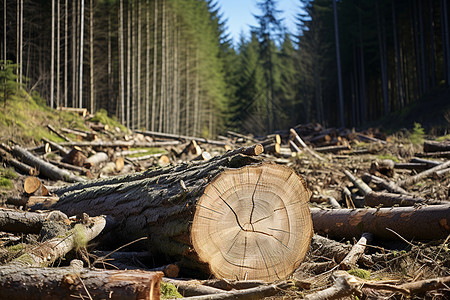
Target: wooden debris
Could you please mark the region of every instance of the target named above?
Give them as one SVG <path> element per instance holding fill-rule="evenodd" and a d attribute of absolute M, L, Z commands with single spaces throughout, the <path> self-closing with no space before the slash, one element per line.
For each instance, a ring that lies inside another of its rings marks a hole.
<path fill-rule="evenodd" d="M 372 182 L 377 185 L 380 189 L 384 189 L 388 191 L 389 192 L 408 195 L 407 194 L 409 193 L 407 191 L 400 187 L 398 185 L 391 181 L 389 181 L 377 176 L 369 174 L 370 173 L 364 173 L 362 177 L 363 181 L 368 182 L 366 183 Z"/>
<path fill-rule="evenodd" d="M 388 228 L 393 230 L 406 239 L 425 240 L 444 239 L 450 232 L 450 204 L 438 205 L 415 207 L 405 207 L 357 209 L 352 210 L 344 209 L 323 210 L 316 208 L 311 208 L 311 211 L 315 232 L 337 238 L 351 238 L 361 236 L 362 233 L 369 232 L 380 238 L 389 239 L 397 239 L 397 236 L 387 229 Z M 423 224 L 418 227 L 417 224 Z"/>
<path fill-rule="evenodd" d="M 360 179 L 353 176 L 348 170 L 344 170 L 344 173 L 349 180 L 356 186 L 363 195 L 366 195 L 372 192 L 372 189 Z"/>
<path fill-rule="evenodd" d="M 336 299 L 340 299 L 351 296 L 357 296 L 359 299 L 362 295 L 362 293 L 359 289 L 361 283 L 353 276 L 344 271 L 336 271 L 332 274 L 332 278 L 334 282 L 333 286 L 313 294 L 306 295 L 305 299 L 309 300 Z"/>
<path fill-rule="evenodd" d="M 403 187 L 406 186 L 411 185 L 415 183 L 423 178 L 433 175 L 434 172 L 450 167 L 450 160 L 446 162 L 436 166 L 432 168 L 417 174 L 417 175 L 411 177 L 400 182 L 399 185 Z"/>
<path fill-rule="evenodd" d="M 208 162 L 180 165 L 143 172 L 126 177 L 101 180 L 72 186 L 55 192 L 61 197 L 54 207 L 73 215 L 83 212 L 93 215 L 108 214 L 119 220 L 122 224 L 116 233 L 125 241 L 148 235 L 154 250 L 169 256 L 177 256 L 183 253 L 196 253 L 201 261 L 208 262 L 212 273 L 219 277 L 231 278 L 272 280 L 289 276 L 296 268 L 306 253 L 312 233 L 312 224 L 309 218 L 309 210 L 305 204 L 309 199 L 310 193 L 302 179 L 287 167 L 270 164 L 260 164 L 258 160 L 239 154 L 243 152 L 258 154 L 263 146 L 257 145 L 251 147 L 238 149 L 212 159 Z M 263 256 L 265 252 L 250 251 L 258 248 L 255 242 L 282 253 L 275 259 L 268 260 Z M 270 203 L 264 200 L 267 190 L 273 199 Z M 209 248 L 214 253 L 223 253 L 225 257 L 212 257 Z M 242 208 L 243 201 L 248 201 L 248 207 L 253 209 Z M 276 211 L 264 219 L 265 212 Z M 184 257 L 194 260 L 199 258 L 193 255 Z M 264 206 L 257 205 L 258 201 L 264 201 Z M 221 241 L 212 241 L 213 236 L 217 237 Z M 258 223 L 254 218 L 265 220 Z M 238 240 L 233 239 L 238 233 Z M 183 180 L 184 186 L 178 184 Z M 217 252 L 216 247 L 223 249 Z M 164 193 L 164 197 L 156 196 Z M 214 180 L 204 180 L 208 177 Z M 248 244 L 245 242 L 248 235 Z"/>
<path fill-rule="evenodd" d="M 366 206 L 373 207 L 382 207 L 405 206 L 413 206 L 419 204 L 427 204 L 436 205 L 448 203 L 445 201 L 430 199 L 426 199 L 418 197 L 411 196 L 406 194 L 401 194 L 382 192 L 384 193 L 376 192 L 372 192 L 365 195 L 364 200 Z"/>
<path fill-rule="evenodd" d="M 144 131 L 136 130 L 135 132 L 148 136 L 153 137 L 164 138 L 168 139 L 183 140 L 189 141 L 194 140 L 197 142 L 202 143 L 220 146 L 224 146 L 228 144 L 226 142 L 211 140 L 203 138 L 193 137 L 181 135 L 164 133 L 151 131 Z"/>
<path fill-rule="evenodd" d="M 84 118 L 85 117 L 88 115 L 88 112 L 86 108 L 82 108 L 64 107 L 59 107 L 56 109 L 63 111 L 65 111 L 75 113 L 79 115 Z"/>
<path fill-rule="evenodd" d="M 290 129 L 290 132 L 296 142 L 300 144 L 300 146 L 304 149 L 314 157 L 322 161 L 325 161 L 325 159 L 319 155 L 307 146 L 300 137 L 294 129 Z"/>
<path fill-rule="evenodd" d="M 24 192 L 28 194 L 34 194 L 41 186 L 41 182 L 38 178 L 33 176 L 30 176 L 25 179 L 23 189 L 24 187 Z M 48 194 L 48 191 L 47 192 Z"/>
<path fill-rule="evenodd" d="M 67 219 L 66 215 L 58 211 L 44 212 L 30 212 L 4 208 L 0 208 L 0 231 L 12 232 L 19 233 L 39 233 L 43 225 L 43 223 L 49 220 L 60 220 Z"/>
<path fill-rule="evenodd" d="M 441 152 L 450 151 L 450 141 L 437 142 L 435 141 L 424 141 L 423 147 L 423 151 L 426 152 Z"/>
<path fill-rule="evenodd" d="M 67 142 L 71 142 L 69 141 L 71 140 L 64 135 L 58 131 L 52 126 L 49 124 L 47 124 L 47 128 L 52 132 L 54 133 L 61 138 Z"/>
<path fill-rule="evenodd" d="M 16 145 L 12 148 L 12 152 L 15 156 L 20 158 L 23 162 L 41 171 L 40 173 L 48 178 L 58 180 L 62 180 L 70 182 L 82 182 L 86 180 L 71 173 L 65 170 L 59 168 L 35 156 L 29 152 L 25 149 Z"/>
<path fill-rule="evenodd" d="M 364 252 L 366 248 L 367 243 L 371 242 L 373 238 L 372 234 L 365 232 L 367 233 L 363 233 L 361 237 L 346 256 L 341 262 L 340 264 L 340 268 L 344 270 L 349 270 L 355 267 L 358 260 L 362 255 Z"/>
<path fill-rule="evenodd" d="M 74 146 L 70 151 L 70 152 L 65 155 L 61 161 L 63 163 L 67 163 L 76 166 L 81 167 L 84 165 L 87 158 L 80 147 L 76 146 Z"/>

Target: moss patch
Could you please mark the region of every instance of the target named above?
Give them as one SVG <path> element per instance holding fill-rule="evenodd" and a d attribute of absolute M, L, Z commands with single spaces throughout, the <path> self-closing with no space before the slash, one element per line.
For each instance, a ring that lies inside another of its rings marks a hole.
<path fill-rule="evenodd" d="M 184 297 L 179 293 L 177 289 L 173 284 L 169 283 L 161 282 L 160 286 L 161 298 L 162 299 L 182 298 Z"/>
<path fill-rule="evenodd" d="M 371 272 L 367 270 L 356 268 L 348 271 L 349 274 L 363 279 L 369 279 L 371 275 Z"/>

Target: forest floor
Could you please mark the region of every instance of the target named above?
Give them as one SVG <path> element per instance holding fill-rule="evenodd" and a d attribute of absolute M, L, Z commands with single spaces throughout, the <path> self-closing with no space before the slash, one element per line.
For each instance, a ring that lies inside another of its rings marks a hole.
<path fill-rule="evenodd" d="M 364 193 L 343 171 L 348 171 L 358 179 L 364 179 L 373 191 L 383 192 L 381 185 L 375 180 L 369 181 L 370 176 L 376 176 L 397 185 L 414 176 L 448 161 L 448 150 L 436 152 L 424 152 L 424 142 L 433 141 L 447 146 L 450 142 L 450 135 L 438 136 L 425 134 L 420 124 L 408 131 L 403 130 L 388 134 L 375 129 L 368 129 L 363 132 L 331 128 L 323 128 L 318 124 L 306 124 L 293 128 L 319 158 L 302 148 L 299 154 L 288 144 L 294 139 L 287 130 L 280 133 L 282 140 L 280 151 L 263 154 L 265 160 L 289 166 L 303 176 L 312 192 L 311 207 L 332 208 L 336 203 L 343 208 L 364 207 Z M 348 271 L 361 285 L 352 292 L 359 291 L 359 299 L 402 299 L 409 296 L 414 299 L 447 299 L 450 293 L 448 284 L 427 292 L 422 291 L 409 295 L 404 292 L 380 288 L 377 284 L 399 285 L 406 282 L 418 282 L 426 279 L 450 277 L 450 259 L 449 236 L 444 236 L 440 239 L 422 240 L 398 236 L 393 239 L 375 238 L 369 242 L 365 252 L 366 261 L 358 260 Z M 39 139 L 43 137 L 62 145 L 63 139 L 47 128 L 50 123 L 60 134 L 66 127 L 80 131 L 62 134 L 72 141 L 87 141 L 90 132 L 96 137 L 89 141 L 119 141 L 128 142 L 132 145 L 142 145 L 171 140 L 154 138 L 131 132 L 101 113 L 83 118 L 74 113 L 61 111 L 57 114 L 39 105 L 31 97 L 28 103 L 10 102 L 0 113 L 0 124 L 4 129 L 0 138 L 4 150 L 17 144 L 28 149 L 33 154 L 44 159 L 61 161 L 62 155 L 55 150 L 49 151 Z M 108 159 L 92 166 L 88 173 L 77 175 L 98 178 L 145 170 L 149 168 L 179 163 L 197 158 L 206 152 L 213 156 L 225 153 L 226 148 L 198 142 L 197 149 L 190 149 L 187 155 L 184 150 L 193 145 L 191 141 L 182 141 L 177 145 L 153 147 L 127 146 L 134 154 L 119 156 L 118 151 L 125 151 L 125 147 L 116 147 L 112 150 L 85 147 L 78 151 L 87 157 L 101 150 L 107 153 Z M 316 292 L 335 285 L 333 273 L 341 267 L 342 258 L 320 246 L 316 235 L 304 262 L 291 278 L 292 287 L 281 291 L 267 299 L 293 299 L 314 296 Z M 449 167 L 436 171 L 404 187 L 408 196 L 419 200 L 414 207 L 425 206 L 436 200 L 448 204 L 450 200 L 450 172 Z M 5 157 L 10 154 L 2 153 L 3 165 L 0 169 L 0 187 L 1 207 L 26 209 L 27 205 L 10 204 L 15 200 L 30 197 L 24 191 L 24 184 L 29 175 L 18 172 L 9 166 Z M 36 234 L 29 234 L 0 232 L 0 264 L 6 264 L 19 256 L 33 245 L 38 239 Z M 224 140 L 234 148 L 254 144 L 254 137 L 236 137 L 231 131 Z M 329 243 L 334 242 L 348 253 L 359 237 L 349 238 L 334 238 Z M 444 117 L 436 132 L 450 129 L 450 109 L 445 109 L 440 112 Z M 42 184 L 49 188 L 68 184 L 63 181 L 41 178 Z M 145 260 L 150 258 L 125 262 L 145 267 Z M 93 124 L 110 125 L 95 132 Z M 117 163 L 119 157 L 124 157 L 123 165 Z M 89 251 L 94 254 L 95 246 L 89 246 Z M 322 151 L 324 147 L 330 147 L 330 152 Z M 112 162 L 116 164 L 111 168 L 106 166 Z M 59 260 L 58 265 L 67 263 Z"/>

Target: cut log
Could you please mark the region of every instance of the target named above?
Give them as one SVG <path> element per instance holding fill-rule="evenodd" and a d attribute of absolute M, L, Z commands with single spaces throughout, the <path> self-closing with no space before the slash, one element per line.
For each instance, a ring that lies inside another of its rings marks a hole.
<path fill-rule="evenodd" d="M 58 107 L 57 109 L 62 111 L 71 112 L 79 115 L 83 117 L 83 118 L 87 116 L 88 112 L 86 108 L 82 108 L 64 107 Z"/>
<path fill-rule="evenodd" d="M 445 204 L 448 202 L 438 200 L 430 199 L 426 199 L 418 197 L 414 197 L 409 195 L 392 193 L 380 192 L 372 192 L 365 195 L 364 200 L 366 206 L 373 207 L 380 207 L 380 206 L 384 207 L 403 206 L 413 206 L 419 204 L 425 204 L 434 205 Z"/>
<path fill-rule="evenodd" d="M 70 152 L 65 155 L 61 161 L 63 163 L 65 163 L 73 165 L 78 167 L 82 167 L 84 164 L 87 158 L 84 154 L 81 148 L 77 146 L 74 146 L 70 151 Z"/>
<path fill-rule="evenodd" d="M 431 175 L 435 172 L 442 169 L 446 169 L 446 168 L 450 167 L 450 160 L 446 162 L 436 166 L 432 168 L 417 174 L 417 175 L 411 177 L 400 182 L 399 186 L 405 186 L 413 184 L 422 179 L 427 177 Z"/>
<path fill-rule="evenodd" d="M 438 152 L 434 152 L 422 153 L 416 154 L 417 156 L 424 157 L 437 157 L 446 158 L 450 158 L 450 151 L 442 151 Z"/>
<path fill-rule="evenodd" d="M 320 291 L 313 294 L 306 295 L 305 298 L 307 300 L 321 300 L 326 299 L 330 300 L 339 299 L 354 298 L 354 296 L 358 296 L 358 300 L 362 295 L 362 293 L 359 289 L 362 284 L 353 276 L 344 271 L 335 271 L 331 277 L 335 283 L 330 287 Z"/>
<path fill-rule="evenodd" d="M 357 137 L 361 140 L 364 141 L 377 142 L 375 143 L 387 144 L 387 142 L 383 140 L 366 135 L 359 133 L 357 133 Z"/>
<path fill-rule="evenodd" d="M 135 130 L 135 132 L 142 134 L 146 136 L 154 137 L 171 139 L 180 140 L 184 140 L 188 141 L 195 140 L 196 142 L 209 144 L 219 146 L 224 146 L 228 144 L 226 142 L 211 140 L 203 138 L 193 137 L 181 135 L 164 133 L 151 131 L 145 131 Z"/>
<path fill-rule="evenodd" d="M 83 220 L 83 224 L 76 224 L 70 231 L 64 232 L 60 232 L 57 237 L 51 238 L 28 250 L 25 253 L 11 261 L 7 266 L 38 267 L 46 266 L 50 265 L 58 259 L 62 258 L 70 251 L 75 248 L 81 248 L 86 247 L 88 242 L 98 236 L 105 227 L 106 223 L 106 219 L 100 215 L 99 217 L 87 218 Z"/>
<path fill-rule="evenodd" d="M 318 147 L 314 148 L 315 151 L 322 153 L 338 153 L 338 152 L 351 150 L 351 148 L 348 144 L 346 145 L 341 145 Z"/>
<path fill-rule="evenodd" d="M 319 155 L 313 150 L 308 147 L 300 137 L 295 130 L 291 128 L 290 131 L 291 134 L 296 142 L 300 144 L 300 146 L 304 149 L 314 157 L 322 161 L 325 161 L 325 159 Z"/>
<path fill-rule="evenodd" d="M 264 146 L 264 152 L 268 154 L 278 155 L 280 152 L 280 148 L 281 150 L 280 144 L 272 143 L 274 144 L 269 144 Z"/>
<path fill-rule="evenodd" d="M 78 184 L 63 188 L 55 192 L 62 197 L 53 207 L 72 215 L 85 212 L 91 215 L 111 214 L 121 225 L 116 233 L 120 235 L 120 243 L 148 235 L 152 250 L 173 257 L 177 262 L 182 257 L 193 260 L 199 268 L 198 260 L 207 263 L 212 273 L 220 278 L 241 279 L 260 279 L 268 281 L 285 278 L 291 274 L 301 262 L 309 248 L 309 244 L 312 233 L 312 224 L 307 203 L 311 194 L 302 178 L 287 167 L 266 163 L 251 157 L 241 155 L 241 153 L 258 153 L 259 146 L 235 150 L 214 158 L 207 162 L 198 162 L 167 167 L 130 175 Z"/>
<path fill-rule="evenodd" d="M 45 160 L 52 164 L 61 168 L 77 172 L 81 174 L 87 176 L 85 177 L 91 178 L 92 176 L 89 170 L 89 169 L 83 167 L 77 166 L 70 164 L 62 162 L 55 161 L 53 160 L 47 159 Z"/>
<path fill-rule="evenodd" d="M 408 192 L 394 183 L 394 182 L 386 180 L 380 177 L 366 173 L 362 176 L 363 181 L 368 182 L 366 183 L 372 182 L 376 184 L 379 188 L 387 190 L 389 192 L 407 195 L 409 193 Z"/>
<path fill-rule="evenodd" d="M 388 239 L 398 239 L 398 237 L 386 228 L 392 229 L 406 239 L 425 240 L 445 239 L 450 233 L 450 204 L 445 205 L 439 205 L 415 207 L 410 207 L 355 209 L 354 210 L 344 209 L 323 210 L 311 207 L 311 211 L 315 232 L 337 239 L 358 237 L 365 232 L 370 232 L 378 237 Z"/>
<path fill-rule="evenodd" d="M 68 142 L 72 141 L 64 135 L 58 131 L 52 126 L 49 124 L 48 123 L 47 127 L 50 131 L 54 133 L 61 138 L 67 142 Z"/>
<path fill-rule="evenodd" d="M 28 194 L 32 194 L 36 192 L 41 186 L 41 182 L 38 178 L 33 176 L 30 176 L 25 179 L 23 189 L 24 187 L 24 192 Z"/>
<path fill-rule="evenodd" d="M 58 180 L 62 180 L 70 182 L 82 182 L 86 180 L 71 173 L 65 170 L 59 168 L 35 156 L 26 150 L 19 146 L 15 145 L 12 149 L 13 155 L 21 159 L 25 163 L 39 170 L 41 174 L 45 176 L 50 179 Z"/>
<path fill-rule="evenodd" d="M 136 147 L 161 147 L 178 145 L 181 143 L 178 141 L 170 141 L 148 142 L 140 142 L 132 140 L 128 141 L 123 141 L 117 140 L 112 142 L 106 141 L 97 141 L 89 142 L 85 141 L 75 142 L 64 142 L 59 145 L 71 147 L 77 146 L 81 147 L 110 148 L 114 148 L 119 147 L 123 148 Z"/>
<path fill-rule="evenodd" d="M 89 157 L 85 160 L 84 166 L 88 168 L 98 165 L 107 161 L 108 161 L 109 158 L 107 153 L 103 152 L 97 152 L 97 153 Z"/>
<path fill-rule="evenodd" d="M 245 139 L 243 140 L 249 141 L 253 143 L 258 143 L 258 141 L 254 138 L 250 136 L 241 134 L 231 131 L 227 131 L 227 134 L 230 136 Z"/>
<path fill-rule="evenodd" d="M 360 179 L 352 175 L 348 170 L 344 170 L 344 173 L 349 180 L 356 186 L 363 195 L 366 195 L 373 191 L 372 190 L 369 186 Z"/>
<path fill-rule="evenodd" d="M 450 151 L 450 141 L 436 142 L 438 141 L 424 141 L 423 150 L 425 152 L 437 152 Z"/>
<path fill-rule="evenodd" d="M 39 173 L 36 168 L 32 167 L 17 160 L 11 157 L 11 154 L 2 149 L 0 149 L 1 160 L 5 163 L 11 167 L 15 168 L 18 171 L 24 174 L 32 176 L 36 176 L 40 174 Z"/>
<path fill-rule="evenodd" d="M 386 160 L 376 161 L 371 164 L 369 172 L 371 174 L 379 176 L 381 174 L 389 177 L 393 177 L 395 173 L 395 163 L 394 161 L 389 159 L 384 159 Z"/>
<path fill-rule="evenodd" d="M 55 142 L 51 141 L 48 139 L 44 137 L 41 140 L 46 143 L 47 143 L 52 147 L 50 148 L 58 150 L 61 156 L 64 156 L 68 154 L 69 152 L 69 150 Z"/>
<path fill-rule="evenodd" d="M 155 300 L 160 298 L 160 284 L 163 274 L 160 272 L 152 272 L 133 270 L 124 271 L 122 270 L 104 270 L 83 268 L 83 263 L 78 260 L 71 262 L 71 267 L 51 268 L 27 268 L 3 266 L 0 267 L 0 298 L 13 300 L 26 299 L 30 300 L 53 299 L 67 300 L 76 298 L 85 299 L 114 299 L 118 300 L 135 299 Z"/>
<path fill-rule="evenodd" d="M 25 233 L 39 233 L 42 227 L 44 222 L 50 220 L 58 220 L 67 219 L 66 215 L 58 211 L 48 212 L 29 212 L 23 211 L 4 208 L 0 208 L 0 231 L 2 231 L 27 234 Z"/>
<path fill-rule="evenodd" d="M 428 167 L 429 168 L 437 166 L 441 164 L 442 162 L 434 160 L 418 158 L 415 157 L 411 159 L 410 162 L 415 163 L 423 163 L 427 165 Z"/>

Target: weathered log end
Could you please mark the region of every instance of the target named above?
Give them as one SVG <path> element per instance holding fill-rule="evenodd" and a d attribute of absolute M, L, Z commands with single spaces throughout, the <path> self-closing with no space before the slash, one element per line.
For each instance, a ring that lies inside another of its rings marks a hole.
<path fill-rule="evenodd" d="M 262 164 L 235 169 L 231 169 L 223 172 L 208 185 L 198 202 L 192 225 L 191 236 L 193 246 L 201 261 L 208 263 L 212 273 L 219 278 L 226 278 L 243 280 L 258 279 L 268 281 L 283 279 L 291 275 L 303 260 L 309 247 L 313 232 L 312 221 L 308 205 L 311 194 L 303 179 L 292 170 L 283 166 L 272 164 Z"/>

